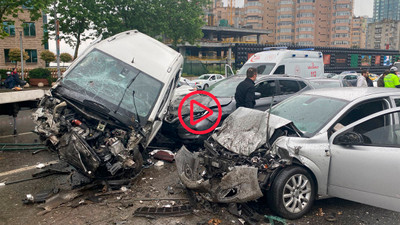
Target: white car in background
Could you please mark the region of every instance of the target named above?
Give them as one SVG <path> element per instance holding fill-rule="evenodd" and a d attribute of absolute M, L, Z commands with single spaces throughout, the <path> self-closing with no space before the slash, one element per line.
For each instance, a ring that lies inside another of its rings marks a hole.
<path fill-rule="evenodd" d="M 190 82 L 195 82 L 195 85 L 198 90 L 204 90 L 206 89 L 213 84 L 224 79 L 225 77 L 219 74 L 204 74 L 200 76 L 199 75 L 198 79 L 193 80 Z"/>

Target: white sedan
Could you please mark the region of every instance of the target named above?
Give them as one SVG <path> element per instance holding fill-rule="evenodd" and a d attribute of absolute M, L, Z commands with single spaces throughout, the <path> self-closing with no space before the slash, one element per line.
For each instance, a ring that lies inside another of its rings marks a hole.
<path fill-rule="evenodd" d="M 213 84 L 219 81 L 220 81 L 225 78 L 225 77 L 219 74 L 204 74 L 200 76 L 199 75 L 198 79 L 193 80 L 190 82 L 195 82 L 195 85 L 198 90 L 204 90 L 206 89 Z"/>

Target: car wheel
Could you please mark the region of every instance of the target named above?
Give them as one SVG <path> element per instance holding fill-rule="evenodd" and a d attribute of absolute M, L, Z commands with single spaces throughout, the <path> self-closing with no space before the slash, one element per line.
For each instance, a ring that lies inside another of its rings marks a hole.
<path fill-rule="evenodd" d="M 293 166 L 285 169 L 276 177 L 272 184 L 271 188 L 268 192 L 267 198 L 268 204 L 271 210 L 280 216 L 289 219 L 297 219 L 301 217 L 310 210 L 311 207 L 315 198 L 315 185 L 313 179 L 306 169 L 298 166 Z"/>
<path fill-rule="evenodd" d="M 205 84 L 203 88 L 203 90 L 205 90 L 210 86 L 207 84 Z"/>

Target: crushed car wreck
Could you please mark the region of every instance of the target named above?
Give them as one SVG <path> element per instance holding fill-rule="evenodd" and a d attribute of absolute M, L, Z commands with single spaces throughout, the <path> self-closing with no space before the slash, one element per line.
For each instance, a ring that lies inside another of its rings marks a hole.
<path fill-rule="evenodd" d="M 69 68 L 41 101 L 38 109 L 34 114 L 34 120 L 37 125 L 35 129 L 45 143 L 49 148 L 58 152 L 60 158 L 64 160 L 74 167 L 85 176 L 91 179 L 102 178 L 128 178 L 134 176 L 141 170 L 143 161 L 141 153 L 149 144 L 161 126 L 177 82 L 180 77 L 183 58 L 179 53 L 150 37 L 135 30 L 121 33 L 91 45 Z"/>
<path fill-rule="evenodd" d="M 196 191 L 209 201 L 224 203 L 241 203 L 258 199 L 265 194 L 270 209 L 280 216 L 289 219 L 299 218 L 309 211 L 315 198 L 338 197 L 400 212 L 400 196 L 397 188 L 400 184 L 399 179 L 394 179 L 400 172 L 396 159 L 400 158 L 399 111 L 394 100 L 400 98 L 400 92 L 395 90 L 364 88 L 349 88 L 345 90 L 332 89 L 308 91 L 293 97 L 273 107 L 269 113 L 251 109 L 239 108 L 226 119 L 221 127 L 204 143 L 204 147 L 196 152 L 190 152 L 184 145 L 175 156 L 179 178 L 185 186 Z M 382 188 L 382 182 L 388 185 Z M 372 161 L 375 166 L 371 167 Z"/>

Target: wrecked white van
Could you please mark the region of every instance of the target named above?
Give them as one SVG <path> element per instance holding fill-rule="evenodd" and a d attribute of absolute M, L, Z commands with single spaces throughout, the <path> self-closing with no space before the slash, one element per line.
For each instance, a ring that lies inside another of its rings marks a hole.
<path fill-rule="evenodd" d="M 288 50 L 285 48 L 272 49 L 266 48 L 265 51 L 259 52 L 250 57 L 249 59 L 238 72 L 237 74 L 241 74 L 245 75 L 248 68 L 252 67 L 257 69 L 259 75 L 285 74 L 294 76 L 307 77 L 318 77 L 323 75 L 324 71 L 323 57 L 322 53 L 317 51 L 303 50 Z"/>
<path fill-rule="evenodd" d="M 116 35 L 91 45 L 69 68 L 41 101 L 39 108 L 34 114 L 34 119 L 37 125 L 35 129 L 47 146 L 59 153 L 60 158 L 67 162 L 88 178 L 129 177 L 134 176 L 142 167 L 142 160 L 141 152 L 151 141 L 161 126 L 166 111 L 181 73 L 183 58 L 180 54 L 162 43 L 136 30 L 131 30 Z"/>

